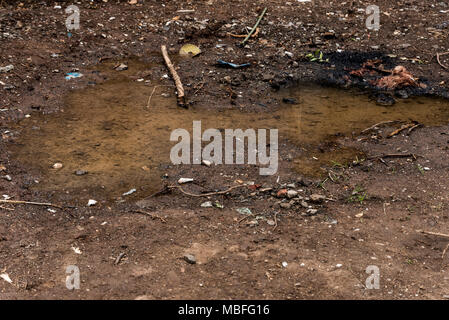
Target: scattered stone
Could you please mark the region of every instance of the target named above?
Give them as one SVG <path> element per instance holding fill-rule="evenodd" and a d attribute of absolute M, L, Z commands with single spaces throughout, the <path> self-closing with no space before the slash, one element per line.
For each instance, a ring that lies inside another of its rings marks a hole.
<path fill-rule="evenodd" d="M 282 99 L 283 103 L 290 104 L 298 104 L 298 101 L 294 98 L 284 98 Z"/>
<path fill-rule="evenodd" d="M 12 182 L 12 177 L 10 175 L 7 175 L 3 176 L 4 179 L 10 182 L 11 180 Z"/>
<path fill-rule="evenodd" d="M 298 194 L 298 192 L 294 190 L 288 190 L 287 195 L 288 198 L 293 198 L 297 196 Z"/>
<path fill-rule="evenodd" d="M 246 215 L 251 215 L 252 213 L 250 209 L 246 207 L 241 207 L 243 208 L 238 208 L 235 210 L 241 214 Z"/>
<path fill-rule="evenodd" d="M 183 258 L 187 263 L 192 264 L 196 264 L 196 260 L 195 256 L 190 254 L 186 254 L 186 256 L 185 254 Z"/>
<path fill-rule="evenodd" d="M 309 204 L 305 201 L 301 201 L 300 204 L 303 208 L 308 208 L 309 206 Z"/>
<path fill-rule="evenodd" d="M 200 206 L 204 208 L 208 208 L 213 207 L 213 205 L 211 201 L 205 201 L 207 202 L 203 202 Z"/>
<path fill-rule="evenodd" d="M 317 194 L 314 194 L 310 195 L 310 201 L 318 203 L 322 202 L 327 198 L 323 195 Z"/>
<path fill-rule="evenodd" d="M 271 220 L 267 220 L 267 224 L 271 226 L 274 226 L 276 224 L 275 221 L 270 219 Z"/>
<path fill-rule="evenodd" d="M 117 71 L 123 71 L 128 69 L 128 66 L 125 64 L 122 63 L 114 69 Z"/>
<path fill-rule="evenodd" d="M 80 176 L 85 175 L 89 172 L 82 170 L 77 170 L 73 173 L 78 176 Z"/>
<path fill-rule="evenodd" d="M 318 210 L 317 209 L 313 209 L 311 208 L 306 211 L 308 213 L 306 214 L 313 215 L 317 214 Z"/>
<path fill-rule="evenodd" d="M 359 218 L 363 217 L 364 213 L 362 212 L 357 214 L 356 213 L 355 217 Z"/>
<path fill-rule="evenodd" d="M 55 163 L 54 165 L 53 163 L 53 168 L 56 169 L 60 169 L 64 166 L 63 165 L 62 163 Z"/>
<path fill-rule="evenodd" d="M 0 67 L 0 73 L 5 73 L 10 71 L 14 69 L 14 66 L 12 65 L 6 65 L 8 66 Z"/>
<path fill-rule="evenodd" d="M 281 208 L 286 209 L 290 209 L 292 206 L 292 204 L 288 203 L 281 203 L 280 206 Z"/>
<path fill-rule="evenodd" d="M 313 184 L 312 183 L 310 180 L 309 180 L 301 177 L 297 179 L 297 182 L 301 185 L 307 187 Z"/>
<path fill-rule="evenodd" d="M 401 90 L 396 91 L 395 94 L 398 97 L 402 99 L 408 99 L 409 97 L 409 95 L 406 90 L 401 89 Z"/>
<path fill-rule="evenodd" d="M 342 264 L 336 264 L 336 268 L 341 268 L 342 266 Z"/>
<path fill-rule="evenodd" d="M 285 269 L 288 265 L 288 263 L 284 261 L 283 263 L 282 261 L 282 265 Z"/>

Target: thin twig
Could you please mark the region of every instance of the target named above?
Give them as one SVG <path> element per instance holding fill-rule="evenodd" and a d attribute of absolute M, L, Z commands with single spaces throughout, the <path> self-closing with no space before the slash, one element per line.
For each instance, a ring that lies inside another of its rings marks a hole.
<path fill-rule="evenodd" d="M 418 230 L 417 231 L 417 232 L 429 235 L 440 236 L 440 237 L 449 238 L 449 235 L 447 234 L 437 233 L 428 231 Z"/>
<path fill-rule="evenodd" d="M 449 52 L 444 52 L 446 53 L 437 53 L 437 56 L 436 54 L 438 64 L 443 68 L 447 70 L 449 70 L 449 67 L 446 66 L 442 64 L 440 60 L 440 56 L 448 55 L 449 53 Z"/>
<path fill-rule="evenodd" d="M 145 109 L 148 110 L 150 106 L 152 97 L 154 95 L 155 91 L 158 87 L 173 87 L 173 85 L 157 85 L 155 86 L 154 87 L 152 93 L 150 95 Z"/>
<path fill-rule="evenodd" d="M 275 224 L 273 230 L 275 230 L 277 228 L 278 224 L 277 218 L 278 212 L 275 212 L 274 217 L 274 222 Z"/>
<path fill-rule="evenodd" d="M 390 124 L 398 122 L 398 120 L 391 120 L 389 121 L 383 121 L 375 124 L 370 127 L 365 129 L 362 131 L 360 132 L 363 134 L 367 132 L 372 130 L 381 125 L 388 124 Z"/>
<path fill-rule="evenodd" d="M 239 225 L 242 221 L 243 221 L 252 216 L 253 216 L 253 213 L 249 214 L 244 216 L 246 217 L 241 218 L 238 222 Z"/>
<path fill-rule="evenodd" d="M 442 258 L 443 260 L 446 253 L 449 248 L 449 242 L 443 251 L 442 256 Z"/>
<path fill-rule="evenodd" d="M 31 202 L 27 201 L 11 200 L 0 200 L 0 203 L 20 204 L 25 204 L 41 206 L 46 206 L 55 207 L 60 209 L 64 209 L 61 206 L 50 203 Z"/>
<path fill-rule="evenodd" d="M 237 38 L 244 38 L 248 36 L 246 35 L 242 35 L 230 33 L 228 33 L 229 36 Z M 260 30 L 260 28 L 257 28 L 254 34 L 251 35 L 252 38 L 256 37 L 258 34 Z"/>
<path fill-rule="evenodd" d="M 205 197 L 214 195 L 218 195 L 225 194 L 233 190 L 234 189 L 242 187 L 246 187 L 246 185 L 239 185 L 231 187 L 229 189 L 221 191 L 215 192 L 206 193 L 202 194 L 193 194 L 186 191 L 181 188 L 183 187 L 177 186 L 169 186 L 166 188 L 173 189 L 178 189 L 183 193 L 190 196 L 195 197 Z"/>
<path fill-rule="evenodd" d="M 0 209 L 4 209 L 10 211 L 14 211 L 14 208 L 10 208 L 2 206 L 0 206 Z"/>
<path fill-rule="evenodd" d="M 166 220 L 163 218 L 155 214 L 141 210 L 131 210 L 131 212 L 133 212 L 142 214 L 147 215 L 154 219 L 158 219 L 162 221 L 164 223 L 166 223 Z"/>
<path fill-rule="evenodd" d="M 250 32 L 246 37 L 241 43 L 242 46 L 246 45 L 245 44 L 252 35 L 256 30 L 261 21 L 267 10 L 267 8 L 264 8 L 263 12 L 262 12 L 257 21 Z"/>
<path fill-rule="evenodd" d="M 393 158 L 397 157 L 398 158 L 402 158 L 406 157 L 407 158 L 411 157 L 415 159 L 416 161 L 417 157 L 423 157 L 418 155 L 410 153 L 404 154 L 400 153 L 398 154 L 387 154 L 370 157 L 367 159 L 370 160 L 380 159 L 387 158 Z"/>
<path fill-rule="evenodd" d="M 407 133 L 408 136 L 414 129 L 415 129 L 422 126 L 422 124 L 419 124 L 419 123 L 415 125 L 410 128 L 409 129 Z"/>
<path fill-rule="evenodd" d="M 410 123 L 402 125 L 400 129 L 395 130 L 388 135 L 388 138 L 392 137 L 398 134 L 404 130 L 412 127 L 416 125 L 416 123 Z"/>
<path fill-rule="evenodd" d="M 125 253 L 123 252 L 119 254 L 116 259 L 114 263 L 116 265 L 118 265 L 122 259 L 125 255 Z"/>

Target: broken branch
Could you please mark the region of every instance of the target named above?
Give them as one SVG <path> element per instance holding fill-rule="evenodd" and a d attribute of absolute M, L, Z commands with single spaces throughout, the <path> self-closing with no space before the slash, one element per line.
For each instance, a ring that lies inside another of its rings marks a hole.
<path fill-rule="evenodd" d="M 170 72 L 175 83 L 177 89 L 178 105 L 182 107 L 187 108 L 186 102 L 185 99 L 185 95 L 183 86 L 179 76 L 176 71 L 168 55 L 166 46 L 162 44 L 161 49 L 161 51 L 165 61 L 166 65 Z"/>

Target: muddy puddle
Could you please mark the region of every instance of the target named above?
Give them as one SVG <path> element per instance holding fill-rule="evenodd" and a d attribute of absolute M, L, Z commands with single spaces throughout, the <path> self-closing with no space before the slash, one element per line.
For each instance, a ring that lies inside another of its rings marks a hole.
<path fill-rule="evenodd" d="M 119 72 L 111 69 L 111 62 L 98 67 L 99 72 L 109 76 L 107 82 L 72 92 L 65 99 L 64 111 L 56 114 L 42 115 L 36 113 L 19 123 L 20 135 L 12 149 L 15 160 L 29 168 L 32 173 L 38 175 L 39 182 L 31 187 L 38 191 L 51 193 L 56 197 L 63 194 L 65 198 L 84 199 L 91 198 L 109 200 L 115 199 L 132 188 L 138 189 L 133 196 L 142 198 L 160 189 L 163 182 L 161 178 L 170 162 L 170 149 L 177 143 L 169 141 L 172 130 L 182 127 L 192 133 L 192 122 L 201 120 L 202 131 L 211 128 L 221 129 L 254 128 L 279 129 L 279 139 L 297 145 L 315 145 L 335 134 L 352 134 L 384 120 L 415 120 L 425 125 L 437 125 L 446 123 L 449 118 L 449 101 L 424 98 L 404 100 L 391 107 L 378 106 L 366 96 L 354 91 L 346 91 L 315 86 L 303 86 L 271 94 L 280 99 L 285 97 L 294 99 L 294 104 L 284 104 L 272 112 L 246 112 L 228 109 L 200 109 L 193 107 L 187 110 L 177 107 L 173 87 L 159 87 L 154 90 L 155 83 L 137 82 L 134 76 L 143 68 L 152 68 L 138 63 L 130 63 L 128 70 Z M 53 169 L 54 163 L 61 163 L 63 168 Z M 151 105 L 147 107 L 148 100 L 154 89 Z"/>

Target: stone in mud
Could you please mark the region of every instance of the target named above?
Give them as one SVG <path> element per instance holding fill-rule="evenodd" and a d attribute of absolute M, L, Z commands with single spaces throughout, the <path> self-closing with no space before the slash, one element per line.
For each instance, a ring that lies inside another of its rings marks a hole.
<path fill-rule="evenodd" d="M 123 71 L 128 69 L 128 66 L 127 65 L 122 63 L 123 64 L 121 64 L 114 69 L 118 71 Z"/>
<path fill-rule="evenodd" d="M 308 215 L 312 215 L 310 216 L 317 214 L 318 210 L 316 209 L 311 209 L 313 208 L 309 209 L 306 211 Z"/>
<path fill-rule="evenodd" d="M 298 183 L 303 186 L 307 187 L 311 185 L 313 183 L 309 180 L 301 177 L 300 176 L 297 180 Z"/>
<path fill-rule="evenodd" d="M 73 173 L 78 176 L 86 175 L 88 172 L 84 170 L 77 170 Z"/>
<path fill-rule="evenodd" d="M 408 99 L 409 97 L 408 93 L 406 92 L 408 91 L 401 89 L 403 90 L 399 90 L 395 92 L 395 96 L 397 96 L 399 98 L 404 99 Z"/>
<path fill-rule="evenodd" d="M 297 196 L 298 194 L 298 192 L 294 190 L 288 190 L 287 195 L 288 198 L 293 198 Z"/>
<path fill-rule="evenodd" d="M 192 264 L 196 264 L 196 259 L 194 255 L 189 254 L 185 254 L 183 258 L 187 263 Z"/>
<path fill-rule="evenodd" d="M 376 96 L 376 102 L 378 105 L 385 106 L 390 106 L 394 105 L 396 101 L 395 100 L 392 96 L 388 94 L 381 93 Z"/>
<path fill-rule="evenodd" d="M 318 202 L 322 202 L 327 198 L 323 195 L 317 194 L 314 194 L 310 195 L 310 200 L 313 202 L 320 203 Z"/>
<path fill-rule="evenodd" d="M 280 206 L 281 208 L 286 209 L 290 209 L 292 206 L 292 204 L 288 203 L 281 203 Z"/>
<path fill-rule="evenodd" d="M 208 208 L 213 207 L 213 203 L 211 201 L 207 201 L 203 203 L 200 205 L 200 206 L 204 208 Z"/>
<path fill-rule="evenodd" d="M 300 204 L 303 208 L 308 208 L 309 206 L 309 204 L 305 201 L 301 201 Z"/>
<path fill-rule="evenodd" d="M 53 168 L 56 169 L 60 169 L 64 166 L 63 165 L 62 163 L 55 163 L 54 165 L 53 163 Z"/>
<path fill-rule="evenodd" d="M 282 101 L 287 104 L 298 104 L 298 101 L 294 98 L 283 98 Z"/>

